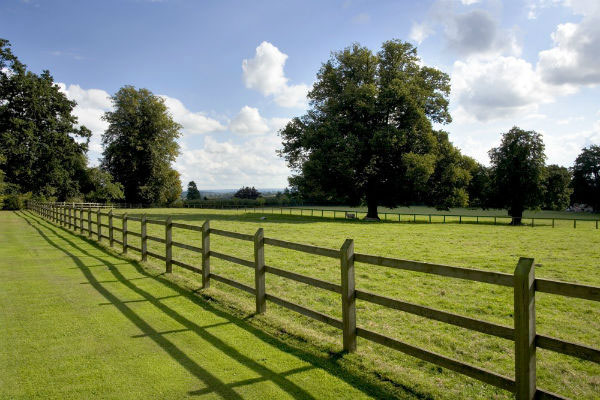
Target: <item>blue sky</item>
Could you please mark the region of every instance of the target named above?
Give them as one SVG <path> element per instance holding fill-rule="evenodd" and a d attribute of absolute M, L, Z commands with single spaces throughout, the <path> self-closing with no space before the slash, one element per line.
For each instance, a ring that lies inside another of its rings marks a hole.
<path fill-rule="evenodd" d="M 164 98 L 174 118 L 183 125 L 182 153 L 174 166 L 181 172 L 183 184 L 195 179 L 201 189 L 236 188 L 246 184 L 261 187 L 285 187 L 290 172 L 274 151 L 281 145 L 276 132 L 292 117 L 305 113 L 307 93 L 320 66 L 334 52 L 356 41 L 377 51 L 382 42 L 396 37 L 416 44 L 423 63 L 443 70 L 452 77 L 451 111 L 455 122 L 443 128 L 450 132 L 451 140 L 465 153 L 487 164 L 487 151 L 499 143 L 500 135 L 515 125 L 543 133 L 549 162 L 570 166 L 582 147 L 600 143 L 600 0 L 475 1 L 471 0 L 403 1 L 259 1 L 249 2 L 162 0 L 82 1 L 3 0 L 0 4 L 0 36 L 10 40 L 16 55 L 36 73 L 48 68 L 69 98 L 77 100 L 79 121 L 94 131 L 89 158 L 94 165 L 101 154 L 100 136 L 106 125 L 99 117 L 112 106 L 107 97 L 126 84 L 147 88 Z"/>

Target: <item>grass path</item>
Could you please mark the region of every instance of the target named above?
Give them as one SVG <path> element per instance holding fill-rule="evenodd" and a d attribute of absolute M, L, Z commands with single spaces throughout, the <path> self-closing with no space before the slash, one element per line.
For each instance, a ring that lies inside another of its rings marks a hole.
<path fill-rule="evenodd" d="M 25 398 L 141 398 L 252 398 L 303 399 L 384 397 L 381 389 L 338 367 L 335 356 L 322 358 L 293 347 L 255 328 L 245 321 L 213 307 L 210 303 L 172 283 L 160 274 L 151 274 L 137 263 L 104 250 L 97 245 L 28 213 L 0 212 L 0 371 L 0 398 L 12 399 Z"/>

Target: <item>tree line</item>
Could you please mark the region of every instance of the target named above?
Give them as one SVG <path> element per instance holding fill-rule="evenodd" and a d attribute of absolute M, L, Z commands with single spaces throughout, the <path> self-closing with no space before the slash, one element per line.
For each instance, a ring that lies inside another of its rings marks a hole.
<path fill-rule="evenodd" d="M 91 131 L 79 123 L 73 113 L 76 103 L 69 100 L 54 81 L 49 71 L 37 74 L 29 70 L 13 53 L 8 40 L 0 38 L 0 200 L 6 208 L 21 208 L 24 199 L 31 198 L 44 201 L 107 202 L 124 200 L 128 202 L 161 205 L 171 204 L 180 198 L 181 186 L 179 174 L 170 166 L 180 152 L 176 140 L 180 135 L 181 126 L 173 121 L 163 100 L 146 89 L 136 89 L 131 86 L 124 86 L 111 97 L 113 110 L 105 113 L 103 119 L 108 122 L 108 128 L 102 135 L 103 152 L 99 167 L 89 167 L 87 156 Z"/>
<path fill-rule="evenodd" d="M 310 107 L 305 114 L 294 119 L 279 132 L 283 146 L 279 153 L 294 173 L 289 179 L 290 190 L 277 200 L 288 198 L 295 202 L 367 205 L 369 219 L 378 219 L 377 206 L 393 207 L 423 204 L 442 209 L 457 207 L 507 208 L 518 224 L 524 210 L 530 208 L 564 209 L 571 202 L 590 204 L 597 212 L 600 208 L 600 147 L 595 144 L 583 149 L 571 169 L 547 164 L 541 134 L 516 127 L 503 134 L 500 146 L 489 151 L 490 167 L 485 166 L 462 154 L 452 143 L 446 131 L 435 128 L 452 122 L 449 110 L 450 79 L 447 74 L 422 64 L 413 45 L 399 40 L 391 40 L 383 43 L 377 54 L 358 43 L 333 54 L 318 71 L 316 82 L 308 95 Z M 79 123 L 73 112 L 76 105 L 61 92 L 49 72 L 33 73 L 12 53 L 8 40 L 0 39 L 0 199 L 7 208 L 18 208 L 24 198 L 33 197 L 39 200 L 108 202 L 121 201 L 154 205 L 170 205 L 179 201 L 182 191 L 179 173 L 171 167 L 180 151 L 177 141 L 183 128 L 173 120 L 163 100 L 148 90 L 126 85 L 111 96 L 112 109 L 103 115 L 108 127 L 102 135 L 103 156 L 98 167 L 89 167 L 87 155 L 91 132 Z M 255 187 L 243 187 L 235 196 L 241 200 L 261 200 Z M 195 183 L 189 182 L 188 197 L 196 200 L 201 194 Z"/>
<path fill-rule="evenodd" d="M 501 145 L 489 151 L 491 166 L 487 167 L 464 155 L 450 142 L 448 133 L 433 126 L 448 124 L 452 120 L 448 110 L 450 89 L 450 77 L 437 69 L 422 65 L 414 45 L 398 40 L 385 41 L 377 54 L 357 43 L 333 54 L 318 72 L 316 82 L 308 95 L 310 107 L 307 113 L 292 120 L 280 133 L 283 143 L 281 154 L 295 174 L 289 178 L 289 185 L 308 202 L 336 202 L 355 206 L 364 203 L 368 209 L 367 219 L 378 219 L 378 206 L 394 207 L 423 204 L 441 209 L 470 206 L 488 208 L 507 208 L 515 223 L 519 225 L 524 209 L 531 208 L 563 209 L 572 201 L 587 203 L 599 211 L 600 187 L 600 146 L 593 145 L 583 150 L 571 170 L 555 165 L 545 166 L 544 144 L 540 134 L 515 127 L 502 135 Z"/>

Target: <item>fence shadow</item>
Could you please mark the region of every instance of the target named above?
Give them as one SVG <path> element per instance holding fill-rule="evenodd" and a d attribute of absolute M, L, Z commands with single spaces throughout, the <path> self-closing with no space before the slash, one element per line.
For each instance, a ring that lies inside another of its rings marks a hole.
<path fill-rule="evenodd" d="M 59 250 L 74 261 L 87 280 L 107 301 L 99 306 L 111 304 L 143 332 L 142 336 L 149 337 L 184 368 L 205 384 L 207 388 L 189 392 L 190 395 L 200 395 L 214 392 L 226 399 L 242 399 L 233 388 L 263 381 L 271 381 L 292 397 L 296 399 L 314 399 L 311 394 L 287 378 L 289 375 L 311 369 L 322 369 L 366 394 L 378 398 L 431 399 L 429 394 L 415 391 L 411 388 L 392 382 L 394 390 L 373 383 L 373 377 L 366 374 L 360 374 L 343 367 L 338 361 L 342 354 L 332 354 L 328 357 L 297 348 L 259 329 L 243 319 L 227 313 L 215 307 L 196 294 L 165 278 L 163 273 L 155 275 L 147 271 L 140 263 L 117 254 L 94 241 L 82 236 L 77 237 L 78 241 L 83 241 L 89 246 L 119 260 L 119 263 L 113 263 L 85 249 L 74 241 L 75 235 L 65 228 L 57 226 L 29 213 L 16 213 L 29 224 L 50 245 Z M 119 269 L 131 266 L 144 277 L 159 282 L 174 291 L 177 296 L 183 296 L 205 311 L 226 320 L 225 324 L 232 324 L 248 332 L 266 344 L 273 346 L 309 364 L 309 366 L 278 373 L 248 357 L 207 330 L 208 326 L 201 326 L 160 301 L 164 298 L 157 298 L 137 285 L 137 280 L 125 277 Z M 165 336 L 166 332 L 159 332 L 133 310 L 127 301 L 122 301 L 102 284 L 107 282 L 118 282 L 142 297 L 145 301 L 183 326 L 184 330 L 193 332 L 229 357 L 257 373 L 258 378 L 230 383 L 224 383 L 192 359 Z M 71 252 L 69 248 L 106 266 L 114 277 L 115 281 L 100 281 L 94 276 L 93 271 L 81 258 Z"/>

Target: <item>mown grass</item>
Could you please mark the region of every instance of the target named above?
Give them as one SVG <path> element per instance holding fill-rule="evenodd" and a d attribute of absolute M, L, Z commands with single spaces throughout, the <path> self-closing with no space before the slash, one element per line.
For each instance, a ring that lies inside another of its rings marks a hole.
<path fill-rule="evenodd" d="M 371 223 L 284 215 L 215 210 L 152 209 L 148 210 L 118 210 L 136 216 L 146 213 L 152 219 L 165 219 L 169 214 L 176 221 L 199 225 L 206 219 L 211 220 L 211 227 L 251 234 L 262 226 L 269 237 L 339 249 L 345 238 L 354 238 L 356 252 L 512 273 L 520 256 L 535 258 L 536 276 L 600 286 L 600 233 L 591 222 L 578 224 L 575 230 L 570 224 L 536 228 L 485 224 L 425 224 Z M 366 265 L 356 264 L 356 288 L 512 327 L 513 294 L 509 288 Z M 357 301 L 357 317 L 359 325 L 442 354 L 513 377 L 513 342 Z M 424 398 L 511 398 L 507 392 L 360 339 L 357 353 L 343 357 L 384 381 Z M 594 302 L 538 293 L 537 298 L 537 332 L 596 347 L 600 346 L 600 305 Z M 538 386 L 574 398 L 595 399 L 600 390 L 600 365 L 538 349 Z M 254 321 L 267 331 L 291 333 L 300 340 L 330 352 L 341 351 L 341 332 L 268 303 L 267 315 Z M 342 304 L 338 295 L 271 275 L 267 275 L 267 292 L 339 318 Z M 337 260 L 266 246 L 266 264 L 299 273 L 339 283 L 339 266 Z M 206 294 L 225 304 L 233 304 L 238 311 L 251 314 L 254 302 L 251 296 L 214 281 L 213 286 Z M 211 235 L 211 249 L 251 260 L 253 252 L 252 243 Z M 213 272 L 253 286 L 253 270 L 213 258 L 211 262 Z M 200 233 L 174 228 L 174 241 L 200 246 Z M 174 258 L 193 265 L 200 265 L 200 256 L 174 247 Z M 199 284 L 199 276 L 174 266 L 174 272 Z M 149 235 L 164 237 L 164 227 L 148 225 Z M 149 249 L 163 254 L 165 245 L 149 241 Z M 139 232 L 139 223 L 129 221 L 129 229 Z M 130 243 L 139 248 L 139 239 L 130 237 Z"/>
<path fill-rule="evenodd" d="M 110 251 L 93 241 L 77 236 L 30 213 L 0 212 L 0 380 L 0 399 L 89 399 L 93 398 L 138 399 L 224 398 L 229 399 L 294 399 L 385 398 L 399 393 L 356 369 L 348 368 L 339 362 L 339 355 L 302 349 L 286 342 L 284 334 L 276 337 L 258 329 L 240 316 L 193 292 L 189 283 L 172 275 L 167 276 L 150 264 L 144 265 Z"/>

